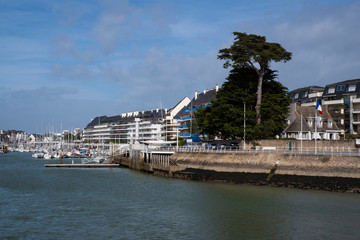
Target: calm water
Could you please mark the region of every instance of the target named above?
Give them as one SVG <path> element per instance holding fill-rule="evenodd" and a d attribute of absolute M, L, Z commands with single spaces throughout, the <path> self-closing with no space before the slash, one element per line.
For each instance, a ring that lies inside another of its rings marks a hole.
<path fill-rule="evenodd" d="M 10 153 L 0 155 L 0 239 L 226 239 L 360 239 L 360 195 L 315 191 L 197 182 L 164 178 L 144 174 L 126 169 L 57 169 L 45 168 L 43 164 L 58 161 L 32 159 L 30 153 Z"/>

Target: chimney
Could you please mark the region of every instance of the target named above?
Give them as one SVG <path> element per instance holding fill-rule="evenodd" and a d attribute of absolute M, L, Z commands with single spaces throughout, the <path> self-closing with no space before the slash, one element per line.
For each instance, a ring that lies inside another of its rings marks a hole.
<path fill-rule="evenodd" d="M 217 83 L 216 86 L 216 92 L 218 92 L 219 88 Z"/>
<path fill-rule="evenodd" d="M 167 114 L 167 108 L 165 108 L 165 114 Z"/>
<path fill-rule="evenodd" d="M 195 94 L 195 101 L 197 99 L 198 93 L 196 89 Z"/>

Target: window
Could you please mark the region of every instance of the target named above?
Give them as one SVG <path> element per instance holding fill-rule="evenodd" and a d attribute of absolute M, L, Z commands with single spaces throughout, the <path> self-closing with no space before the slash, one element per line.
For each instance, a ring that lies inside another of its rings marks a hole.
<path fill-rule="evenodd" d="M 330 87 L 329 89 L 328 87 L 328 93 L 335 93 L 335 88 L 334 87 Z"/>
<path fill-rule="evenodd" d="M 312 123 L 313 124 L 311 119 L 307 119 L 309 120 L 307 122 L 310 127 L 312 127 Z"/>
<path fill-rule="evenodd" d="M 305 98 L 308 97 L 308 92 L 306 92 L 308 91 L 304 92 L 304 96 Z"/>
<path fill-rule="evenodd" d="M 337 85 L 336 90 L 339 91 L 344 91 L 345 89 L 345 85 Z"/>
<path fill-rule="evenodd" d="M 356 89 L 356 85 L 351 85 L 348 87 L 348 91 L 351 92 L 355 91 Z"/>
<path fill-rule="evenodd" d="M 331 120 L 329 120 L 328 123 L 328 128 L 332 128 L 333 124 Z"/>
<path fill-rule="evenodd" d="M 321 117 L 317 117 L 315 120 L 315 123 L 317 127 L 323 127 L 323 122 Z"/>
<path fill-rule="evenodd" d="M 299 93 L 296 93 L 294 97 L 296 99 L 298 99 L 299 95 Z"/>

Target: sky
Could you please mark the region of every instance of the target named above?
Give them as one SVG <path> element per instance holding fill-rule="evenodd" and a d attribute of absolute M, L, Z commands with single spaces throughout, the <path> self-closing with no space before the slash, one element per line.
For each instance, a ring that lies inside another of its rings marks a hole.
<path fill-rule="evenodd" d="M 53 130 L 83 128 L 96 116 L 112 116 L 131 111 L 149 110 L 159 108 L 173 108 L 185 95 L 193 99 L 195 90 L 201 91 L 219 86 L 226 80 L 229 70 L 223 68 L 223 61 L 217 59 L 218 50 L 230 47 L 234 40 L 233 31 L 265 36 L 268 42 L 276 42 L 293 54 L 291 61 L 284 63 L 271 63 L 271 68 L 278 71 L 278 80 L 290 90 L 313 85 L 324 86 L 331 83 L 360 78 L 360 1 L 348 0 L 256 0 L 126 0 L 86 0 L 59 1 L 51 0 L 0 0 L 0 129 L 6 130 L 11 129 L 21 130 L 31 133 L 43 133 Z"/>

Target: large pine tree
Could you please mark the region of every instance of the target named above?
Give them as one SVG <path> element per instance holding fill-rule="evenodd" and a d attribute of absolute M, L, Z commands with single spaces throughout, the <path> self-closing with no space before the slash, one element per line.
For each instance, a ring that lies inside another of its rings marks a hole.
<path fill-rule="evenodd" d="M 289 99 L 287 96 L 287 89 L 279 82 L 275 80 L 276 76 L 276 72 L 267 68 L 264 70 L 262 100 L 261 106 L 262 112 L 262 122 L 258 125 L 256 119 L 257 115 L 255 109 L 257 103 L 258 75 L 254 69 L 245 67 L 243 68 L 235 68 L 231 70 L 229 76 L 217 94 L 217 98 L 209 107 L 199 110 L 196 115 L 197 123 L 201 131 L 212 136 L 217 136 L 223 139 L 232 139 L 243 138 L 244 134 L 244 101 L 246 104 L 246 139 L 252 140 L 257 139 L 271 138 L 281 133 L 286 125 L 286 118 L 288 113 Z"/>
<path fill-rule="evenodd" d="M 285 50 L 280 44 L 276 43 L 267 42 L 266 37 L 253 34 L 234 32 L 235 40 L 233 44 L 230 48 L 220 49 L 218 57 L 220 59 L 225 60 L 224 68 L 231 66 L 234 68 L 252 68 L 258 75 L 257 89 L 256 93 L 257 97 L 255 108 L 256 114 L 256 124 L 260 124 L 262 120 L 267 118 L 262 118 L 262 111 L 261 109 L 263 93 L 262 95 L 264 76 L 265 72 L 271 61 L 279 62 L 283 61 L 285 62 L 291 60 L 292 53 Z"/>

